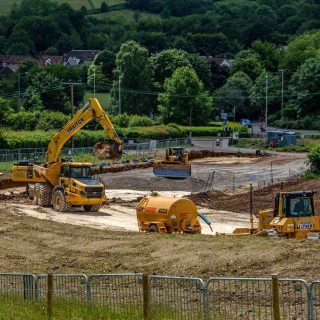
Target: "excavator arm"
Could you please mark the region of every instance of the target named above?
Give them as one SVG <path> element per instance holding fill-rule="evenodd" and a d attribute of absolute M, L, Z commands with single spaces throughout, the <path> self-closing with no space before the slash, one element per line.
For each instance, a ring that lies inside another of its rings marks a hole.
<path fill-rule="evenodd" d="M 75 114 L 75 116 L 54 136 L 49 144 L 47 154 L 47 162 L 61 162 L 61 151 L 66 142 L 69 140 L 89 122 L 93 119 L 96 119 L 104 129 L 108 138 L 113 141 L 111 145 L 105 145 L 101 144 L 96 151 L 106 159 L 116 160 L 121 158 L 123 142 L 117 134 L 113 125 L 108 116 L 101 106 L 99 102 L 96 98 L 91 98 L 87 104 Z M 106 148 L 108 152 L 105 152 Z"/>

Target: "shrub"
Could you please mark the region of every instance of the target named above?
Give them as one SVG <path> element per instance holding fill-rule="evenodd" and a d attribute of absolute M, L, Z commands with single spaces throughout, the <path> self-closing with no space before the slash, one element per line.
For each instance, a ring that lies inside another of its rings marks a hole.
<path fill-rule="evenodd" d="M 32 112 L 28 112 L 22 111 L 17 113 L 9 115 L 7 119 L 7 124 L 11 129 L 16 130 L 33 130 L 38 129 L 48 131 L 48 130 L 59 129 L 69 121 L 70 117 L 60 112 L 41 111 Z"/>
<path fill-rule="evenodd" d="M 138 127 L 138 126 L 142 127 L 146 127 L 153 126 L 154 124 L 153 120 L 146 116 L 132 115 L 129 122 L 128 126 L 131 127 Z"/>
<path fill-rule="evenodd" d="M 320 172 L 320 145 L 318 144 L 311 148 L 311 149 L 308 154 L 308 162 L 310 169 L 311 172 L 314 173 L 319 174 Z"/>

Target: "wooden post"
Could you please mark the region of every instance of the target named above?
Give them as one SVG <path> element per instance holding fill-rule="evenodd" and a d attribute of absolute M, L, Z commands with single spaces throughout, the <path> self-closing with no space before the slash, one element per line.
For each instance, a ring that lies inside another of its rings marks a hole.
<path fill-rule="evenodd" d="M 279 284 L 278 275 L 272 275 L 272 300 L 273 316 L 273 320 L 280 320 L 280 311 L 279 292 Z"/>
<path fill-rule="evenodd" d="M 47 300 L 48 304 L 47 306 L 48 320 L 52 320 L 53 318 L 53 293 L 54 287 L 53 280 L 53 276 L 52 274 L 48 274 L 47 281 Z"/>
<path fill-rule="evenodd" d="M 251 182 L 250 184 L 250 220 L 251 234 L 253 231 L 253 187 Z"/>
<path fill-rule="evenodd" d="M 143 308 L 144 320 L 150 320 L 150 285 L 150 279 L 148 275 L 147 274 L 143 274 Z"/>

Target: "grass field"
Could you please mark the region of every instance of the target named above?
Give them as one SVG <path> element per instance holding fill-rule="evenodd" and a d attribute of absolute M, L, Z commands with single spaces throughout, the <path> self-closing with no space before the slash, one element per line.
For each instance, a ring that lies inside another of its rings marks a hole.
<path fill-rule="evenodd" d="M 59 3 L 69 3 L 73 8 L 78 9 L 82 7 L 83 6 L 87 7 L 87 9 L 100 8 L 102 0 L 53 0 Z M 0 0 L 0 15 L 5 15 L 9 13 L 14 3 L 20 4 L 21 0 Z M 109 6 L 116 5 L 123 3 L 124 3 L 124 0 L 106 0 Z"/>
<path fill-rule="evenodd" d="M 105 108 L 109 110 L 111 103 L 111 97 L 110 93 L 98 92 L 96 92 L 95 96 L 99 101 L 101 105 Z M 86 91 L 85 94 L 84 100 L 86 101 L 90 98 L 93 98 L 94 95 L 92 91 Z"/>
<path fill-rule="evenodd" d="M 117 18 L 124 19 L 128 22 L 132 22 L 134 19 L 134 15 L 135 11 L 133 10 L 129 10 L 125 9 L 127 10 L 120 10 L 110 11 L 105 13 L 101 13 L 92 15 L 94 17 L 101 19 L 113 17 L 113 18 Z M 139 11 L 140 17 L 159 17 L 159 15 L 155 14 L 140 12 Z"/>

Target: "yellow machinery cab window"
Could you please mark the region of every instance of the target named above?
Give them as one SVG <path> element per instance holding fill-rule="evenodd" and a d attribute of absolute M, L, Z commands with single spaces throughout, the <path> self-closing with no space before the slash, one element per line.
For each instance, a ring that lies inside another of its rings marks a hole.
<path fill-rule="evenodd" d="M 88 179 L 92 178 L 91 168 L 88 166 L 80 166 L 78 167 L 74 166 L 70 166 L 70 177 L 73 178 L 80 179 L 78 178 Z"/>
<path fill-rule="evenodd" d="M 289 198 L 289 207 L 288 216 L 293 217 L 313 216 L 313 210 L 311 200 L 310 198 Z"/>

